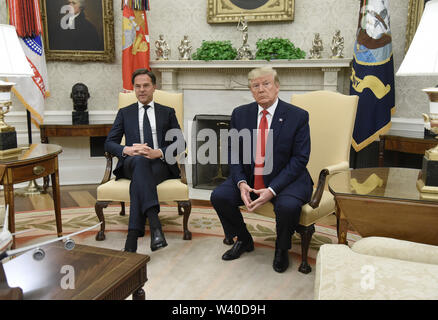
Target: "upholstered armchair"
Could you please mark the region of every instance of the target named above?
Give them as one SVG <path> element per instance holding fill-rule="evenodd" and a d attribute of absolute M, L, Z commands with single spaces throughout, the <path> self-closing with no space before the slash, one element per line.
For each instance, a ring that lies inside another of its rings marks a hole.
<path fill-rule="evenodd" d="M 335 203 L 333 195 L 327 190 L 326 183 L 327 176 L 339 170 L 345 170 L 349 168 L 350 148 L 358 101 L 358 96 L 349 96 L 329 91 L 315 91 L 310 93 L 300 94 L 293 94 L 291 103 L 304 109 L 309 112 L 309 120 L 311 140 L 311 153 L 307 167 L 314 182 L 314 191 L 310 202 L 302 207 L 299 225 L 296 230 L 301 236 L 302 261 L 299 267 L 299 271 L 306 274 L 312 271 L 307 259 L 310 241 L 315 230 L 314 225 L 318 220 L 335 212 Z M 255 210 L 255 213 L 276 219 L 272 203 L 269 202 Z"/>
<path fill-rule="evenodd" d="M 97 189 L 97 200 L 95 206 L 96 213 L 100 221 L 102 222 L 100 231 L 96 234 L 96 240 L 101 241 L 105 239 L 105 220 L 103 210 L 112 202 L 121 202 L 121 210 L 120 215 L 125 215 L 125 203 L 130 201 L 129 190 L 130 180 L 126 179 L 120 179 L 116 181 L 114 177 L 111 177 L 113 167 L 112 163 L 113 155 L 106 152 L 105 155 L 107 161 L 104 176 L 101 183 Z M 178 214 L 183 216 L 183 240 L 191 240 L 192 235 L 188 228 L 188 222 L 191 211 L 191 202 L 189 198 L 189 189 L 187 184 L 184 165 L 180 164 L 181 179 L 173 179 L 165 180 L 157 186 L 158 198 L 160 202 L 176 202 L 178 206 Z M 183 94 L 179 93 L 171 93 L 159 90 L 155 90 L 154 95 L 154 101 L 163 105 L 174 107 L 179 124 L 183 129 Z M 125 107 L 137 101 L 135 93 L 119 93 L 119 108 Z"/>

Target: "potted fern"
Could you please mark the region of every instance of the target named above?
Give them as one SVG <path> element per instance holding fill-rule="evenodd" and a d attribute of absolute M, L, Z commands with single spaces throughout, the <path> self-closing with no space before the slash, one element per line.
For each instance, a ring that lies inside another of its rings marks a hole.
<path fill-rule="evenodd" d="M 292 42 L 288 39 L 278 38 L 269 38 L 267 39 L 259 39 L 256 44 L 257 50 L 255 58 L 257 60 L 267 60 L 269 61 L 275 59 L 301 59 L 305 58 L 305 52 L 299 48 L 296 48 Z"/>
<path fill-rule="evenodd" d="M 203 41 L 201 47 L 197 49 L 195 53 L 191 56 L 193 60 L 202 60 L 206 61 L 215 60 L 234 60 L 237 55 L 237 49 L 233 48 L 230 41 Z"/>

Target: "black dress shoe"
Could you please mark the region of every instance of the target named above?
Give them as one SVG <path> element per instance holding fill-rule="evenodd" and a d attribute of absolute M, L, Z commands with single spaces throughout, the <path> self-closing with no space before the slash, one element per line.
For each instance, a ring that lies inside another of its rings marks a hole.
<path fill-rule="evenodd" d="M 157 228 L 158 229 L 152 229 L 151 232 L 151 244 L 150 246 L 152 251 L 155 251 L 159 249 L 167 246 L 167 243 L 164 237 L 162 230 Z"/>
<path fill-rule="evenodd" d="M 277 272 L 281 273 L 285 271 L 286 271 L 289 266 L 289 257 L 288 250 L 284 249 L 277 249 L 276 247 L 273 263 L 273 269 Z"/>
<path fill-rule="evenodd" d="M 223 243 L 227 245 L 233 245 L 234 243 L 234 239 L 230 237 L 231 238 L 226 237 L 223 239 Z"/>
<path fill-rule="evenodd" d="M 136 250 L 131 248 L 123 248 L 122 250 L 123 252 L 127 252 L 136 253 Z"/>
<path fill-rule="evenodd" d="M 239 258 L 242 253 L 246 252 L 250 252 L 254 250 L 254 244 L 252 238 L 249 238 L 251 239 L 246 242 L 245 242 L 237 240 L 234 244 L 232 248 L 224 253 L 222 257 L 223 260 L 233 260 Z"/>

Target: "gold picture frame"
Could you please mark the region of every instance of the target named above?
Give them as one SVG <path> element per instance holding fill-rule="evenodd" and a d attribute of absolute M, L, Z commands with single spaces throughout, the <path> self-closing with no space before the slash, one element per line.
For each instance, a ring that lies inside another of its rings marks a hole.
<path fill-rule="evenodd" d="M 408 51 L 410 44 L 414 37 L 417 28 L 422 16 L 426 0 L 409 0 L 408 12 L 407 23 L 406 33 L 405 46 L 405 53 Z"/>
<path fill-rule="evenodd" d="M 243 14 L 248 22 L 283 21 L 293 21 L 294 17 L 294 0 L 208 0 L 207 17 L 207 23 L 237 23 Z"/>
<path fill-rule="evenodd" d="M 113 0 L 87 0 L 85 9 L 74 19 L 74 23 L 70 22 L 69 17 L 68 4 L 68 0 L 40 0 L 41 15 L 43 27 L 43 37 L 46 59 L 50 61 L 71 61 L 84 62 L 88 61 L 99 62 L 113 62 L 115 58 L 114 23 Z"/>

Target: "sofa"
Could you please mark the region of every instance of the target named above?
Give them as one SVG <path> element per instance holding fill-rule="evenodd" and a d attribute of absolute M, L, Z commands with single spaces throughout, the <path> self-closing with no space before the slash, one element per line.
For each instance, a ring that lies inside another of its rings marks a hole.
<path fill-rule="evenodd" d="M 338 299 L 347 300 L 363 300 L 438 299 L 438 246 L 382 237 L 367 237 L 359 240 L 350 247 L 342 244 L 325 244 L 321 246 L 317 256 L 314 292 L 315 299 L 320 300 Z"/>

